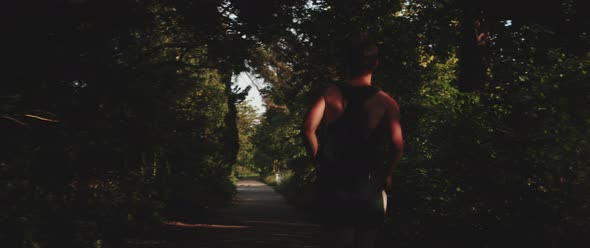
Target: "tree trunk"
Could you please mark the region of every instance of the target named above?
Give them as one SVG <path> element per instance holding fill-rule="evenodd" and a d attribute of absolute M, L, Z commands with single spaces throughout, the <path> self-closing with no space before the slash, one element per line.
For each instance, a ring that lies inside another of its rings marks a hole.
<path fill-rule="evenodd" d="M 461 1 L 461 7 L 463 11 L 461 23 L 461 41 L 459 49 L 459 90 L 462 92 L 478 92 L 482 90 L 485 82 L 486 74 L 486 66 L 484 60 L 484 56 L 487 45 L 486 41 L 487 37 L 486 31 L 482 27 L 485 25 L 479 9 L 472 1 Z"/>
<path fill-rule="evenodd" d="M 225 93 L 227 100 L 228 111 L 224 119 L 225 128 L 224 139 L 224 152 L 225 162 L 230 165 L 230 169 L 236 162 L 239 149 L 239 136 L 237 122 L 237 111 L 236 104 L 237 98 L 236 94 L 232 90 L 232 81 L 231 81 L 233 73 L 232 66 L 228 64 L 221 66 L 220 70 L 222 83 L 225 85 Z"/>

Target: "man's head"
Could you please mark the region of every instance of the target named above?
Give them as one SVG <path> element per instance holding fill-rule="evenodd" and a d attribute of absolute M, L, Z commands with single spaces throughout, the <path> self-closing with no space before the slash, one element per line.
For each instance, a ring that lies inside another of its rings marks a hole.
<path fill-rule="evenodd" d="M 347 66 L 348 76 L 352 78 L 362 76 L 371 73 L 375 70 L 379 63 L 378 58 L 378 47 L 375 41 L 365 32 L 358 32 L 351 35 L 348 40 L 349 43 L 346 51 L 347 57 Z"/>

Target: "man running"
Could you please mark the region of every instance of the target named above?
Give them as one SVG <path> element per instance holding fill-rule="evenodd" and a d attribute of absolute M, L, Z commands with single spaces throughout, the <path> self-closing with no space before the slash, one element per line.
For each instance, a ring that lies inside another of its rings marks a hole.
<path fill-rule="evenodd" d="M 371 79 L 374 71 L 378 65 L 378 47 L 365 33 L 351 37 L 347 55 L 348 79 L 344 82 L 327 87 L 323 93 L 310 109 L 305 121 L 304 132 L 309 151 L 318 164 L 318 171 L 321 226 L 321 247 L 374 247 L 377 228 L 383 223 L 385 210 L 383 189 L 391 186 L 391 177 L 393 166 L 401 157 L 403 145 L 399 106 L 388 94 L 373 87 Z"/>

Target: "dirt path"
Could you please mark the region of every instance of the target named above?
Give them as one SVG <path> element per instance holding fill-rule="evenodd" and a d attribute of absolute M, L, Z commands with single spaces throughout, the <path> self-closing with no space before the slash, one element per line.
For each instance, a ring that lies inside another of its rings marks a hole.
<path fill-rule="evenodd" d="M 285 202 L 284 198 L 270 187 L 260 182 L 252 180 L 240 180 L 238 184 L 238 192 L 233 205 L 219 211 L 219 215 L 214 217 L 207 223 L 189 223 L 177 222 L 169 223 L 169 239 L 164 244 L 160 243 L 158 247 L 191 247 L 214 248 L 221 247 L 225 248 L 244 247 L 271 247 L 276 248 L 281 247 L 290 248 L 319 247 L 319 226 L 305 222 L 303 216 Z"/>

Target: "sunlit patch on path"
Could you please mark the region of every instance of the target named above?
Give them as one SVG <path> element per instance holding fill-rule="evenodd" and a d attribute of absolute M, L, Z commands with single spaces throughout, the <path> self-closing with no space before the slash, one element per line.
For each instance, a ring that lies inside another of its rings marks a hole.
<path fill-rule="evenodd" d="M 184 227 L 203 228 L 215 228 L 222 229 L 226 228 L 233 229 L 250 228 L 247 226 L 227 225 L 209 224 L 193 224 L 181 222 L 175 221 L 177 222 L 165 222 L 166 225 L 170 225 L 180 227 Z"/>

